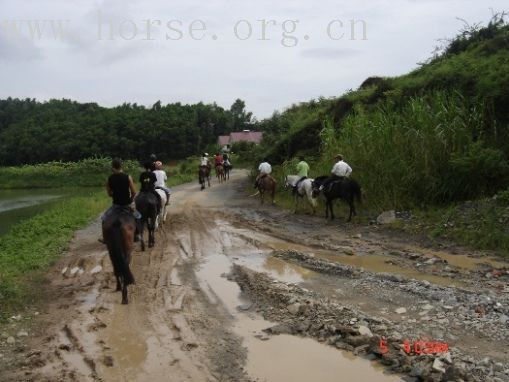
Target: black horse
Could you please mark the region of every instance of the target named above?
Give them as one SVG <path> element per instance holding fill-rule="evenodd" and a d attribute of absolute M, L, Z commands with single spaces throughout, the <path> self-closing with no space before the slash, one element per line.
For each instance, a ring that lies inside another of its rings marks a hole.
<path fill-rule="evenodd" d="M 320 176 L 313 181 L 313 196 L 316 197 L 321 191 L 326 199 L 326 220 L 329 216 L 329 210 L 331 220 L 335 219 L 333 211 L 333 201 L 339 198 L 345 201 L 349 204 L 350 210 L 348 221 L 349 223 L 351 221 L 352 215 L 356 215 L 354 200 L 355 198 L 361 204 L 361 187 L 355 180 L 346 178 L 336 181 L 330 184 L 324 189 L 320 191 L 320 188 L 328 177 L 329 176 Z"/>
<path fill-rule="evenodd" d="M 107 246 L 117 283 L 116 290 L 122 292 L 122 304 L 128 304 L 128 293 L 127 286 L 134 283 L 134 278 L 130 268 L 131 254 L 133 247 L 134 237 L 136 224 L 134 218 L 129 210 L 121 210 L 117 209 L 104 219 L 102 227 L 104 240 Z"/>
<path fill-rule="evenodd" d="M 144 228 L 146 224 L 148 231 L 148 246 L 153 247 L 155 243 L 155 228 L 156 220 L 158 212 L 158 207 L 159 201 L 156 195 L 152 192 L 145 192 L 141 191 L 135 198 L 135 202 L 137 211 L 141 214 L 141 218 L 139 220 L 138 229 L 140 237 L 141 247 L 142 251 L 145 251 L 144 232 Z"/>

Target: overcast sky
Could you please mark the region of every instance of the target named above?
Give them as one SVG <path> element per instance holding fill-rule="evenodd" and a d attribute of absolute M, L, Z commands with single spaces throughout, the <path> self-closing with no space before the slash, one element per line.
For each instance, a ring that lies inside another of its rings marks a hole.
<path fill-rule="evenodd" d="M 259 119 L 294 103 L 321 97 L 337 96 L 352 88 L 357 88 L 369 75 L 392 76 L 402 74 L 417 67 L 417 63 L 427 59 L 440 39 L 454 36 L 464 24 L 456 18 L 462 18 L 470 23 L 487 22 L 494 11 L 507 10 L 507 0 L 355 0 L 345 1 L 277 0 L 222 0 L 218 1 L 118 0 L 105 1 L 65 0 L 0 0 L 0 97 L 29 97 L 44 100 L 52 98 L 66 98 L 108 106 L 129 102 L 150 106 L 158 100 L 164 103 L 180 102 L 184 103 L 213 102 L 228 108 L 236 98 L 242 98 Z"/>

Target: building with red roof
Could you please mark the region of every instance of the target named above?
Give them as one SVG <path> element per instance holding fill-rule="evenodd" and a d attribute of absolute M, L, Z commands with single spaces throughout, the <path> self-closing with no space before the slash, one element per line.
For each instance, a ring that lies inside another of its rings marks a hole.
<path fill-rule="evenodd" d="M 224 135 L 218 137 L 218 144 L 222 146 L 230 145 L 237 142 L 252 142 L 258 145 L 262 140 L 263 136 L 262 132 L 253 131 L 249 130 L 244 130 L 241 132 L 233 132 L 228 136 Z"/>

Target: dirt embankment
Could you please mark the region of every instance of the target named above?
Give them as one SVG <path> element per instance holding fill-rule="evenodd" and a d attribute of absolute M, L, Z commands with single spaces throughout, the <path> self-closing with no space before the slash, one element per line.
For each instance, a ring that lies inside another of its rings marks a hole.
<path fill-rule="evenodd" d="M 130 288 L 130 305 L 120 306 L 120 296 L 113 291 L 114 284 L 107 252 L 96 242 L 99 232 L 97 223 L 78 233 L 69 251 L 48 276 L 47 290 L 48 300 L 38 307 L 38 316 L 15 317 L 3 330 L 0 351 L 0 379 L 36 381 L 118 381 L 230 381 L 337 380 L 337 375 L 350 369 L 352 378 L 376 381 L 400 380 L 400 376 L 387 376 L 370 364 L 370 360 L 411 380 L 509 381 L 508 329 L 509 301 L 505 263 L 454 246 L 440 247 L 413 237 L 395 235 L 373 227 L 342 223 L 328 224 L 320 217 L 294 215 L 270 206 L 260 207 L 257 200 L 245 196 L 244 173 L 239 172 L 228 182 L 200 192 L 197 183 L 176 188 L 169 212 L 169 221 L 156 236 L 156 246 L 145 252 L 135 251 L 132 266 L 137 283 Z M 448 344 L 451 351 L 435 355 L 406 352 L 402 345 L 407 338 L 412 345 L 419 340 Z M 387 353 L 380 348 L 380 338 L 387 344 Z M 318 340 L 307 342 L 302 336 Z M 350 359 L 352 353 L 360 357 Z"/>

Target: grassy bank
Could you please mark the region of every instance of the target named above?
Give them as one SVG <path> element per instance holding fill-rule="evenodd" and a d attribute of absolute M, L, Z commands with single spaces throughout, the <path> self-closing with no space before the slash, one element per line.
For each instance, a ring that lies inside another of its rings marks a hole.
<path fill-rule="evenodd" d="M 394 228 L 417 234 L 425 233 L 432 238 L 440 238 L 452 240 L 457 243 L 474 249 L 491 250 L 505 257 L 509 257 L 509 191 L 498 193 L 496 198 L 487 198 L 455 204 L 444 207 L 436 207 L 414 211 L 415 218 L 408 221 L 399 221 L 394 224 Z"/>
<path fill-rule="evenodd" d="M 9 313 L 31 302 L 40 276 L 55 262 L 66 247 L 77 229 L 82 228 L 99 215 L 108 205 L 109 201 L 105 193 L 96 191 L 87 196 L 74 197 L 57 203 L 53 208 L 13 226 L 9 232 L 0 238 L 0 318 L 4 318 Z"/>

